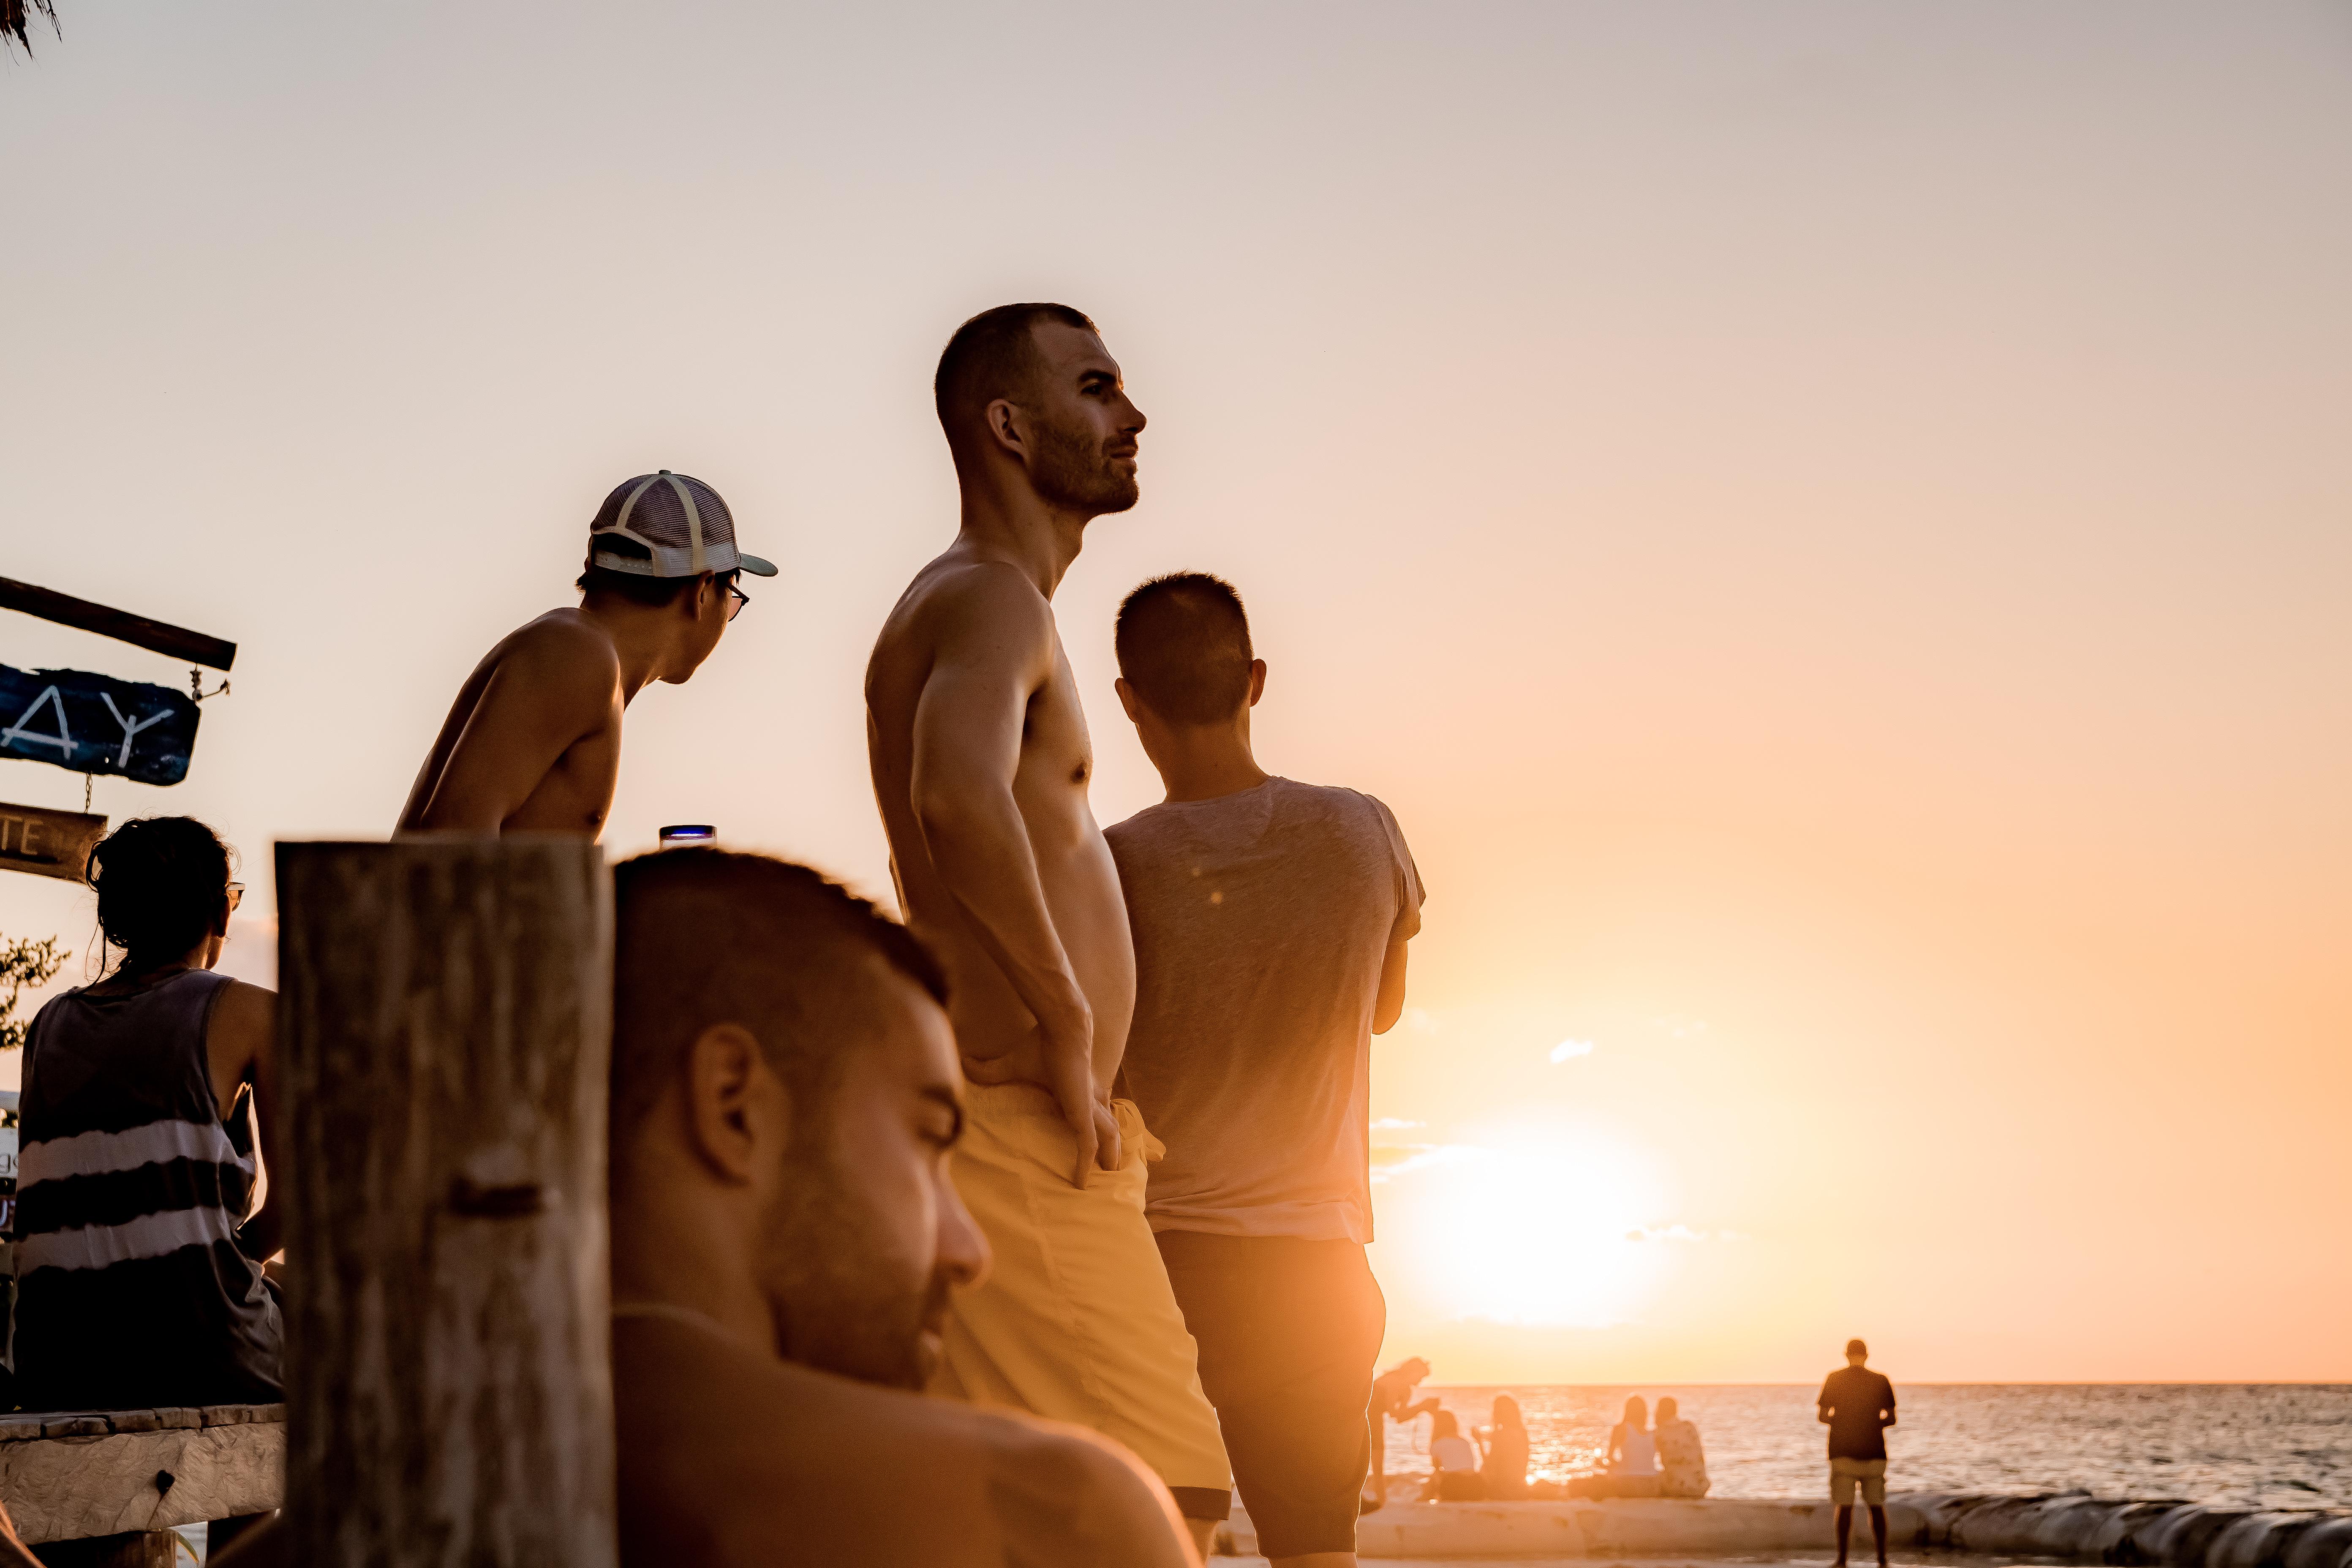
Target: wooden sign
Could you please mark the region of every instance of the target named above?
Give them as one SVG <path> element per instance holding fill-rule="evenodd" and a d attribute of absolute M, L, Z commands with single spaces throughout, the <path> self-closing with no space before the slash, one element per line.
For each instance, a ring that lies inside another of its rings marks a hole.
<path fill-rule="evenodd" d="M 199 716 L 197 705 L 185 691 L 80 671 L 47 669 L 28 672 L 0 664 L 0 758 L 40 761 L 87 774 L 120 774 L 142 783 L 164 785 L 179 783 L 187 773 Z"/>
<path fill-rule="evenodd" d="M 108 820 L 106 816 L 0 804 L 0 868 L 78 881 L 82 880 L 90 850 L 103 833 Z"/>

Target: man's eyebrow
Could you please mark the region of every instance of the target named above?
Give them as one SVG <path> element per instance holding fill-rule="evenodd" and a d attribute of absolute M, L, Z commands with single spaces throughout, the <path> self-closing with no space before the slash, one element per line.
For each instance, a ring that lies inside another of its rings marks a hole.
<path fill-rule="evenodd" d="M 959 1140 L 964 1128 L 964 1112 L 959 1098 L 952 1090 L 942 1085 L 926 1085 L 920 1091 L 921 1098 L 930 1100 L 945 1108 L 953 1119 L 947 1141 L 951 1143 Z"/>

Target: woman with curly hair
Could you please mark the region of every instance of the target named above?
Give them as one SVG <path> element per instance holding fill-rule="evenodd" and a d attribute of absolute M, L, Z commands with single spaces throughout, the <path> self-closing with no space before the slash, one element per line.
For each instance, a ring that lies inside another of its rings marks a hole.
<path fill-rule="evenodd" d="M 231 879 L 229 850 L 207 826 L 184 816 L 131 820 L 94 848 L 89 868 L 106 952 L 121 957 L 98 983 L 55 996 L 36 1016 L 26 1049 L 20 1114 L 16 1359 L 26 1409 L 122 1409 L 278 1402 L 281 1318 L 260 1266 L 278 1247 L 279 1193 L 250 1215 L 257 1174 L 251 1128 L 255 1110 L 271 1149 L 278 1145 L 273 994 L 215 972 L 242 888 Z"/>

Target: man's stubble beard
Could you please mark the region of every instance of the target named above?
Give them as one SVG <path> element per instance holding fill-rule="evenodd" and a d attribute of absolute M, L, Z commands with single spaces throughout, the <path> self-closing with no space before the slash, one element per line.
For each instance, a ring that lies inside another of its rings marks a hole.
<path fill-rule="evenodd" d="M 1037 461 L 1032 470 L 1032 482 L 1043 499 L 1055 505 L 1101 516 L 1131 509 L 1140 498 L 1137 477 L 1118 468 L 1105 449 L 1107 443 L 1082 427 L 1063 426 L 1041 419 L 1038 425 Z"/>
<path fill-rule="evenodd" d="M 920 1391 L 928 1382 L 938 1356 L 924 1331 L 936 1330 L 944 1318 L 950 1283 L 939 1271 L 919 1284 L 875 1246 L 886 1230 L 868 1210 L 863 1192 L 828 1167 L 793 1165 L 789 1184 L 763 1223 L 763 1248 L 769 1259 L 769 1289 L 780 1351 L 791 1362 L 872 1384 Z"/>

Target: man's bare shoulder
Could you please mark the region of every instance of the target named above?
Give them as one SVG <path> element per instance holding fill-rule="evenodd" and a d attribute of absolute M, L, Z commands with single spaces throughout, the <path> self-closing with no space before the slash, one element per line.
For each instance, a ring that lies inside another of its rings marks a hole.
<path fill-rule="evenodd" d="M 610 634 L 579 609 L 561 608 L 545 613 L 513 631 L 494 647 L 483 661 L 484 669 L 508 670 L 555 689 L 597 689 L 616 685 L 620 671 L 618 651 Z"/>
<path fill-rule="evenodd" d="M 1007 1560 L 1046 1565 L 1135 1564 L 1139 1568 L 1177 1568 L 1187 1562 L 1173 1509 L 1156 1481 L 1113 1445 L 1073 1428 L 860 1383 L 761 1356 L 674 1323 L 625 1319 L 615 1323 L 616 1397 L 630 1436 L 621 1464 L 623 1517 L 656 1532 L 706 1528 L 733 1540 L 772 1542 L 783 1527 L 869 1563 L 997 1562 L 989 1537 L 1002 1538 Z"/>
<path fill-rule="evenodd" d="M 1050 643 L 1054 627 L 1051 605 L 1024 573 L 1010 563 L 964 555 L 953 551 L 932 561 L 915 576 L 886 623 L 877 652 L 898 646 L 919 646 L 934 649 L 980 636 L 990 641 L 1015 646 Z"/>
<path fill-rule="evenodd" d="M 1090 1431 L 1011 1413 L 953 1407 L 998 1429 L 990 1435 L 989 1495 L 1016 1561 L 1044 1564 L 1133 1564 L 1137 1568 L 1181 1568 L 1192 1561 L 1181 1517 L 1165 1488 L 1130 1452 Z"/>

